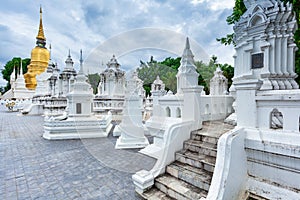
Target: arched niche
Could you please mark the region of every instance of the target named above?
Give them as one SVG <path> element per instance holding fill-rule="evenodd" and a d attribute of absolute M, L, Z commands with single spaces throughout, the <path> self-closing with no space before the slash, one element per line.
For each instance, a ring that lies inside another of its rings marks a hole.
<path fill-rule="evenodd" d="M 166 113 L 166 117 L 170 117 L 171 115 L 171 111 L 169 107 L 166 107 L 165 111 Z"/>
<path fill-rule="evenodd" d="M 270 128 L 273 129 L 282 129 L 283 127 L 283 116 L 281 112 L 279 111 L 277 111 L 279 110 L 275 108 L 271 111 L 270 116 Z"/>
<path fill-rule="evenodd" d="M 176 112 L 176 116 L 177 118 L 181 118 L 181 109 L 178 107 L 177 106 Z"/>
<path fill-rule="evenodd" d="M 248 23 L 248 27 L 251 27 L 256 26 L 265 22 L 266 20 L 266 16 L 262 13 L 257 13 L 255 14 L 251 17 L 251 18 Z"/>
<path fill-rule="evenodd" d="M 210 110 L 209 105 L 210 104 L 206 104 L 205 107 L 205 114 L 209 114 L 209 108 Z"/>

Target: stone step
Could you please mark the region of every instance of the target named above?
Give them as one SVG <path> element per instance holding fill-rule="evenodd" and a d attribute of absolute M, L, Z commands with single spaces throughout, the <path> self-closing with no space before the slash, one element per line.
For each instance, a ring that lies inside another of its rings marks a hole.
<path fill-rule="evenodd" d="M 215 157 L 210 156 L 197 153 L 187 150 L 181 150 L 175 154 L 175 159 L 180 162 L 195 167 L 206 170 L 207 171 L 213 173 L 216 159 Z"/>
<path fill-rule="evenodd" d="M 217 144 L 219 137 L 213 135 L 209 136 L 211 135 L 206 135 L 200 132 L 193 132 L 191 135 L 191 140 L 198 141 L 200 141 L 213 144 L 216 145 L 217 145 Z"/>
<path fill-rule="evenodd" d="M 203 128 L 192 132 L 191 137 L 191 139 L 198 140 L 215 144 L 217 144 L 218 138 L 223 134 L 234 128 L 234 125 L 224 124 L 222 120 L 218 120 L 220 121 L 211 121 L 203 122 Z"/>
<path fill-rule="evenodd" d="M 165 174 L 155 179 L 155 185 L 158 189 L 172 198 L 174 198 L 180 200 L 185 200 L 200 199 L 201 197 L 205 197 L 207 196 L 207 192 L 200 189 L 196 187 L 167 174 Z"/>
<path fill-rule="evenodd" d="M 247 199 L 248 200 L 269 200 L 265 198 L 255 194 L 251 193 L 250 193 Z"/>
<path fill-rule="evenodd" d="M 208 192 L 213 174 L 202 169 L 201 169 L 184 164 L 181 163 L 176 161 L 171 164 L 166 168 L 166 172 L 174 177 L 184 181 L 192 185 L 204 190 Z"/>
<path fill-rule="evenodd" d="M 216 157 L 217 153 L 217 145 L 201 141 L 193 140 L 192 141 L 191 139 L 184 142 L 184 149 L 194 152 L 199 152 L 197 153 L 207 155 L 209 156 Z"/>
<path fill-rule="evenodd" d="M 143 193 L 141 196 L 143 199 L 152 200 L 174 200 L 174 199 L 170 197 L 166 194 L 159 190 L 155 187 L 152 187 L 151 189 Z"/>

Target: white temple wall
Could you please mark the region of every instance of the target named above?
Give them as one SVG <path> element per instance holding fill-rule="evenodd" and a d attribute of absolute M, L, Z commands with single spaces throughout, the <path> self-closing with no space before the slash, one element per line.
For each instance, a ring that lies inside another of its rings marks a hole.
<path fill-rule="evenodd" d="M 259 96 L 256 97 L 257 105 L 257 116 L 258 128 L 265 129 L 270 129 L 271 123 L 271 112 L 276 109 L 277 110 L 282 113 L 283 119 L 283 123 L 282 121 L 283 128 L 281 128 L 285 131 L 299 132 L 299 125 L 300 109 L 299 104 L 300 106 L 300 97 L 296 97 L 299 95 L 294 95 L 290 94 L 290 96 L 288 96 L 288 93 L 292 93 L 292 91 L 288 92 L 289 91 L 285 91 L 287 94 L 267 95 L 262 95 L 265 93 L 261 92 Z M 288 97 L 284 98 L 283 100 L 283 95 Z M 295 89 L 294 92 L 296 92 Z"/>
<path fill-rule="evenodd" d="M 166 117 L 181 118 L 177 114 L 179 109 L 182 113 L 183 101 L 183 99 L 179 99 L 174 95 L 170 97 L 172 98 L 162 98 L 158 99 L 160 107 L 161 107 L 161 113 L 160 111 L 161 117 Z M 169 113 L 168 111 L 169 109 Z"/>
<path fill-rule="evenodd" d="M 215 168 L 209 192 L 206 199 L 211 200 L 211 199 L 218 200 L 222 200 L 243 199 L 243 194 L 246 188 L 247 174 L 247 164 L 246 155 L 244 149 L 244 141 L 246 133 L 243 129 L 235 129 L 226 133 L 221 136 L 218 142 L 218 146 L 217 157 Z"/>
<path fill-rule="evenodd" d="M 216 120 L 220 120 L 225 118 L 230 114 L 233 112 L 232 104 L 234 100 L 232 96 L 228 95 L 212 96 L 207 95 L 205 96 L 201 96 L 200 105 L 201 115 L 203 119 L 203 121 Z M 182 115 L 183 104 L 183 100 L 177 99 L 178 98 L 170 99 L 172 98 L 168 99 L 162 98 L 158 100 L 161 108 L 161 116 L 178 118 L 178 114 L 179 110 L 181 111 L 181 115 L 180 116 Z M 167 115 L 167 108 L 169 108 L 170 112 L 170 116 Z"/>
<path fill-rule="evenodd" d="M 205 95 L 206 96 L 201 96 L 201 103 L 200 105 L 201 115 L 204 121 L 218 120 L 226 118 L 227 116 L 233 112 L 232 104 L 234 100 L 232 96 L 228 95 L 217 96 L 213 96 Z"/>

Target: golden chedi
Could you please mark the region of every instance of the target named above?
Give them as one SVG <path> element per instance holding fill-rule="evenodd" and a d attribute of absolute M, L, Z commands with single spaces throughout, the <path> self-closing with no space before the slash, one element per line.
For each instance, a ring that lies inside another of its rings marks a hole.
<path fill-rule="evenodd" d="M 50 52 L 47 50 L 46 45 L 46 39 L 44 35 L 44 33 L 42 21 L 42 10 L 40 7 L 40 21 L 38 34 L 36 38 L 37 39 L 36 43 L 36 47 L 31 51 L 31 61 L 29 67 L 28 65 L 28 70 L 26 74 L 24 74 L 25 81 L 27 90 L 28 89 L 33 90 L 37 87 L 36 75 L 38 75 L 45 71 L 45 70 L 48 66 L 48 64 L 50 57 Z"/>

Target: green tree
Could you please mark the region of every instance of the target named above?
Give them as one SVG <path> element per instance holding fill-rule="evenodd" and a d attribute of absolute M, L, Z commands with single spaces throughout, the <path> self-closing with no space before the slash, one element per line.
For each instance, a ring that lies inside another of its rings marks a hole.
<path fill-rule="evenodd" d="M 223 72 L 223 74 L 228 80 L 228 87 L 229 89 L 232 84 L 232 79 L 234 75 L 234 68 L 230 65 L 226 63 L 224 64 L 219 64 L 220 67 Z"/>
<path fill-rule="evenodd" d="M 97 73 L 93 74 L 88 74 L 88 81 L 91 85 L 93 89 L 93 93 L 96 94 L 97 92 L 97 88 L 100 81 L 100 75 Z"/>
<path fill-rule="evenodd" d="M 208 95 L 209 91 L 209 85 L 210 81 L 213 76 L 217 66 L 216 64 L 217 58 L 216 56 L 212 56 L 208 64 L 204 63 L 201 61 L 195 61 L 196 69 L 197 71 L 201 76 L 202 81 L 198 79 L 199 84 L 204 86 L 204 90 Z"/>
<path fill-rule="evenodd" d="M 232 14 L 228 16 L 226 20 L 228 25 L 232 25 L 236 23 L 244 13 L 246 10 L 246 8 L 243 2 L 243 0 L 235 0 L 235 6 L 234 6 Z M 300 1 L 298 0 L 283 0 L 284 3 L 291 3 L 293 6 L 293 11 L 294 11 L 298 26 L 300 28 Z M 296 51 L 295 60 L 295 72 L 299 75 L 296 79 L 299 85 L 300 83 L 300 50 Z M 218 41 L 225 45 L 229 45 L 234 44 L 233 38 L 234 34 L 232 32 L 231 34 L 227 34 L 226 36 L 221 38 L 217 38 L 217 42 Z M 295 42 L 298 48 L 299 49 L 300 49 L 300 30 L 299 28 L 294 35 Z"/>
<path fill-rule="evenodd" d="M 180 57 L 174 58 L 169 57 L 160 62 L 153 60 L 153 58 L 147 63 L 140 61 L 141 62 L 140 66 L 137 70 L 139 78 L 144 81 L 144 88 L 146 91 L 146 95 L 150 94 L 151 85 L 158 75 L 159 75 L 161 79 L 166 85 L 166 90 L 170 90 L 175 93 L 177 92 L 177 80 L 176 75 L 180 66 L 180 62 L 181 58 Z M 209 82 L 212 77 L 217 66 L 217 57 L 213 55 L 209 63 L 207 65 L 201 61 L 196 61 L 195 63 L 197 72 L 199 73 L 198 84 L 204 86 L 204 90 L 208 95 L 209 91 Z M 223 65 L 219 64 L 224 71 L 224 75 L 228 78 L 233 77 L 233 69 L 230 65 L 226 64 Z M 231 85 L 231 81 L 230 82 Z"/>
<path fill-rule="evenodd" d="M 243 2 L 243 0 L 235 0 L 235 6 L 234 6 L 232 14 L 229 16 L 228 16 L 226 20 L 228 25 L 232 25 L 236 23 L 244 13 L 246 10 L 246 8 Z M 225 37 L 219 38 L 216 40 L 218 41 L 225 45 L 229 45 L 234 43 L 233 38 L 234 34 L 232 32 L 231 34 L 227 34 Z"/>
<path fill-rule="evenodd" d="M 8 91 L 11 87 L 10 82 L 10 76 L 12 73 L 15 66 L 17 73 L 19 73 L 20 65 L 21 58 L 19 57 L 14 57 L 14 58 L 6 63 L 1 72 L 3 77 L 3 79 L 7 81 L 7 84 L 4 89 L 4 92 Z M 26 59 L 22 59 L 22 65 L 23 73 L 24 75 L 27 71 L 27 67 L 30 63 L 30 59 L 28 58 L 24 58 Z"/>
<path fill-rule="evenodd" d="M 144 83 L 144 85 L 143 85 L 147 95 L 150 95 L 151 85 L 158 75 L 161 79 L 165 84 L 166 86 L 166 89 L 170 89 L 171 91 L 176 92 L 176 73 L 178 72 L 171 67 L 156 61 L 152 60 L 151 61 L 146 63 L 142 61 L 140 61 L 140 66 L 137 70 L 138 74 L 138 76 Z M 175 85 L 174 82 L 174 78 L 175 80 Z"/>
<path fill-rule="evenodd" d="M 178 71 L 178 69 L 180 65 L 180 63 L 181 57 L 173 58 L 169 57 L 167 58 L 161 62 L 158 63 L 163 64 L 170 67 L 175 70 Z"/>
<path fill-rule="evenodd" d="M 209 87 L 210 81 L 214 75 L 214 73 L 217 67 L 219 66 L 223 72 L 223 74 L 228 80 L 228 88 L 230 87 L 232 83 L 232 79 L 234 75 L 234 68 L 230 65 L 226 63 L 224 64 L 218 64 L 217 61 L 217 56 L 213 55 L 211 58 L 209 63 L 207 64 L 206 64 L 201 61 L 196 61 L 195 64 L 197 68 L 197 71 L 199 74 L 198 84 L 204 86 L 204 92 L 205 90 L 206 94 L 209 94 Z"/>

